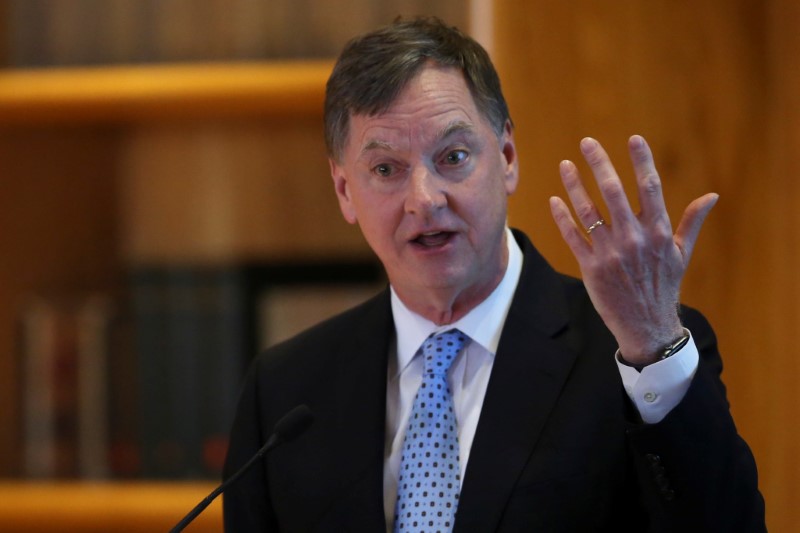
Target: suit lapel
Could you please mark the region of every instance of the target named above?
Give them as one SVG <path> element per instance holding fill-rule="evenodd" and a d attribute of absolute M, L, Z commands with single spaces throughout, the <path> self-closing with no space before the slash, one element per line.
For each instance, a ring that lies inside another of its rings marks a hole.
<path fill-rule="evenodd" d="M 531 453 L 574 363 L 575 353 L 555 337 L 568 324 L 568 308 L 559 277 L 522 234 L 516 234 L 524 253 L 522 274 L 502 333 L 470 455 L 460 498 L 455 531 L 491 531 L 496 529 L 509 496 Z"/>
<path fill-rule="evenodd" d="M 524 253 L 523 271 L 502 334 L 471 452 L 460 500 L 455 531 L 491 531 L 496 529 L 509 496 L 533 449 L 571 369 L 576 354 L 556 336 L 568 325 L 568 309 L 558 276 L 522 234 L 516 234 Z M 354 335 L 338 352 L 338 376 L 334 376 L 338 435 L 331 435 L 337 442 L 339 463 L 331 470 L 339 479 L 333 484 L 338 487 L 317 524 L 341 524 L 342 530 L 381 530 L 385 527 L 383 509 L 383 457 L 385 442 L 385 414 L 387 357 L 394 334 L 388 290 L 367 304 Z"/>

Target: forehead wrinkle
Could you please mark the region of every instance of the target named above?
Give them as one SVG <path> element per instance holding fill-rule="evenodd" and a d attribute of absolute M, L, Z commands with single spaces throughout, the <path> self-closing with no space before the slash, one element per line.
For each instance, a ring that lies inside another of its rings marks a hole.
<path fill-rule="evenodd" d="M 469 122 L 462 120 L 456 120 L 443 127 L 435 138 L 439 140 L 443 140 L 449 137 L 463 132 L 468 133 L 472 132 L 474 129 L 473 125 Z M 392 144 L 386 141 L 378 139 L 369 139 L 362 149 L 362 153 L 364 153 L 372 150 L 383 149 L 391 150 L 393 148 Z"/>
<path fill-rule="evenodd" d="M 435 138 L 437 143 L 445 140 L 452 136 L 463 133 L 468 134 L 472 133 L 475 129 L 472 123 L 461 119 L 457 119 L 443 127 Z M 372 138 L 368 140 L 360 151 L 360 155 L 362 156 L 372 151 L 382 150 L 389 151 L 395 151 L 395 147 L 391 143 L 384 140 Z"/>
<path fill-rule="evenodd" d="M 474 131 L 474 126 L 469 122 L 459 119 L 450 123 L 443 128 L 436 137 L 437 141 L 440 142 L 454 135 L 461 133 L 470 133 Z M 369 139 L 360 151 L 361 155 L 377 150 L 394 151 L 393 145 L 386 141 L 378 139 Z"/>

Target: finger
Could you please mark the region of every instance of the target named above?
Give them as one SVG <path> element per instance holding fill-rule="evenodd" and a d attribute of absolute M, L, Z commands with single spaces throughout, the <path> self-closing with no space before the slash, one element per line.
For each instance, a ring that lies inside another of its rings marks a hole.
<path fill-rule="evenodd" d="M 559 169 L 563 184 L 573 208 L 583 228 L 588 228 L 603 218 L 601 214 L 590 197 L 583 184 L 576 166 L 570 161 L 566 160 L 561 162 Z"/>
<path fill-rule="evenodd" d="M 592 170 L 603 198 L 608 208 L 609 214 L 613 223 L 623 225 L 633 223 L 635 219 L 620 179 L 608 155 L 599 142 L 592 138 L 588 137 L 581 140 L 580 147 L 582 154 Z"/>
<path fill-rule="evenodd" d="M 690 259 L 697 239 L 703 224 L 707 216 L 711 210 L 717 203 L 719 196 L 715 193 L 708 193 L 690 203 L 684 212 L 675 234 L 675 243 L 681 249 L 684 260 L 684 265 L 688 265 Z"/>
<path fill-rule="evenodd" d="M 668 227 L 668 231 L 671 235 L 671 225 L 664 200 L 661 180 L 655 166 L 654 160 L 649 146 L 643 137 L 635 135 L 629 139 L 628 146 L 637 181 L 638 197 L 641 211 L 640 219 L 646 226 L 664 219 Z"/>
<path fill-rule="evenodd" d="M 588 254 L 591 253 L 591 246 L 587 241 L 582 230 L 576 223 L 566 203 L 560 197 L 550 197 L 550 207 L 553 218 L 563 238 L 571 250 L 573 254 L 579 262 Z"/>

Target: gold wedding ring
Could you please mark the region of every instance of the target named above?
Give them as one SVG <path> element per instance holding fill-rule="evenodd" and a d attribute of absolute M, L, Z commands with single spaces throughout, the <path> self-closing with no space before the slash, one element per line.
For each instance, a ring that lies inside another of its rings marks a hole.
<path fill-rule="evenodd" d="M 605 220 L 601 218 L 589 226 L 586 230 L 587 235 L 589 235 L 597 228 L 605 224 Z"/>

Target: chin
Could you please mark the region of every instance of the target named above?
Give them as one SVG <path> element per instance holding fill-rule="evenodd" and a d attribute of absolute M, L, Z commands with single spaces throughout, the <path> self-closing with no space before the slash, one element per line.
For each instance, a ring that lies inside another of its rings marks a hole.
<path fill-rule="evenodd" d="M 467 277 L 464 272 L 444 272 L 440 271 L 434 272 L 421 281 L 421 285 L 427 288 L 439 290 L 450 289 L 454 290 L 467 285 Z"/>

